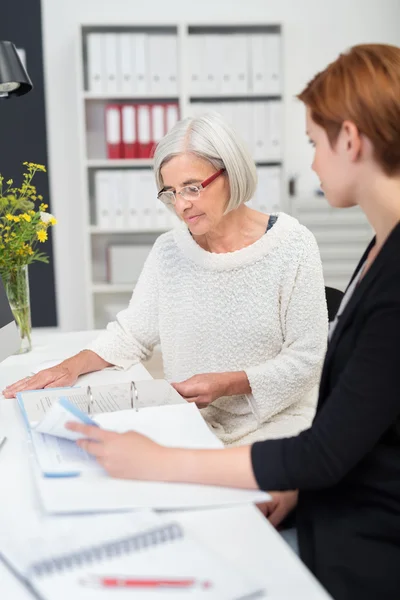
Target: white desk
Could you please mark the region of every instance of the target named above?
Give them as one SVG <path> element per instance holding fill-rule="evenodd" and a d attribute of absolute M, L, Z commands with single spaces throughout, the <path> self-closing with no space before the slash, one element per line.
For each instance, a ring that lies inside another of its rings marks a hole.
<path fill-rule="evenodd" d="M 326 600 L 330 598 L 323 589 L 256 508 L 252 506 L 238 506 L 240 507 L 193 511 L 173 514 L 208 545 L 213 547 L 241 569 L 264 583 L 270 600 Z M 8 441 L 0 452 L 0 519 L 11 517 L 19 522 L 19 528 L 27 527 L 40 509 L 32 483 L 26 444 L 26 432 L 15 400 L 7 400 L 0 396 L 0 432 L 8 435 Z M 84 332 L 61 334 L 57 332 L 45 331 L 33 334 L 34 350 L 26 355 L 10 357 L 0 365 L 0 391 L 8 384 L 29 374 L 31 368 L 44 361 L 58 358 L 62 359 L 81 349 L 93 336 L 95 332 Z M 9 572 L 0 562 L 0 585 L 1 597 L 5 600 L 32 600 L 30 593 Z M 132 372 L 135 378 L 147 379 L 151 376 L 142 365 L 137 365 Z"/>

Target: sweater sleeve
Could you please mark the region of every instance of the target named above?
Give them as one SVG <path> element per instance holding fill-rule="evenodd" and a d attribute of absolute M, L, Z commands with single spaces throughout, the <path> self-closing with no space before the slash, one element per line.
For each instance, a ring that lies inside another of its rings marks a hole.
<path fill-rule="evenodd" d="M 260 488 L 274 490 L 298 489 L 309 490 L 329 487 L 337 483 L 371 451 L 381 437 L 400 415 L 399 391 L 400 387 L 400 355 L 398 349 L 399 341 L 400 307 L 396 294 L 393 302 L 383 301 L 371 312 L 364 325 L 355 347 L 336 385 L 318 413 L 311 428 L 294 437 L 255 443 L 252 447 L 252 461 L 254 473 Z"/>
<path fill-rule="evenodd" d="M 147 259 L 136 285 L 128 307 L 117 314 L 116 320 L 108 324 L 106 330 L 99 335 L 87 348 L 95 353 L 108 362 L 122 369 L 127 369 L 133 365 L 150 357 L 154 347 L 159 341 L 158 311 L 159 294 L 157 273 L 158 267 L 157 241 Z"/>
<path fill-rule="evenodd" d="M 303 398 L 318 383 L 327 344 L 328 324 L 326 300 L 321 260 L 315 238 L 308 230 L 304 230 L 299 251 L 299 262 L 289 285 L 284 285 L 281 300 L 281 321 L 284 341 L 281 350 L 277 356 L 263 363 L 245 369 L 252 392 L 250 399 L 260 421 L 265 423 L 274 416 Z"/>

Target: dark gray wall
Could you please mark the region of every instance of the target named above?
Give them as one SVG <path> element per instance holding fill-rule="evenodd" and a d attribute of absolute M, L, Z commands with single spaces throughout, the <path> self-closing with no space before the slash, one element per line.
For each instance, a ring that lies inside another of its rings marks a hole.
<path fill-rule="evenodd" d="M 35 89 L 26 95 L 5 100 L 0 100 L 0 173 L 19 181 L 23 161 L 48 165 L 46 133 L 41 21 L 41 0 L 1 0 L 0 39 L 12 41 L 17 47 L 25 49 L 27 60 L 27 68 Z M 36 263 L 29 267 L 33 325 L 42 327 L 53 326 L 57 324 L 51 231 L 49 229 L 49 239 L 43 246 L 43 250 L 49 255 L 50 265 Z M 51 205 L 47 174 L 37 173 L 34 181 L 43 196 L 51 212 Z"/>

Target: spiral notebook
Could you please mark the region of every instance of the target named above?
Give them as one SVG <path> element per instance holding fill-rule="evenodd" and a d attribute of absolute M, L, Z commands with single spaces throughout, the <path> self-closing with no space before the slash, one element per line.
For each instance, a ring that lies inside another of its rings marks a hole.
<path fill-rule="evenodd" d="M 46 551 L 40 557 L 40 546 L 33 551 L 30 562 L 25 559 L 23 568 L 16 566 L 15 560 L 8 560 L 3 548 L 2 556 L 4 561 L 25 584 L 36 597 L 42 600 L 70 600 L 75 597 L 81 600 L 110 600 L 134 596 L 135 600 L 157 600 L 164 597 L 197 600 L 247 600 L 265 597 L 265 591 L 255 582 L 250 580 L 239 570 L 186 532 L 180 523 L 155 516 L 152 523 L 147 514 L 145 523 L 134 527 L 127 516 L 125 530 L 121 536 L 121 523 L 115 529 L 115 535 L 111 534 L 108 526 L 108 535 L 101 538 L 98 519 L 82 521 L 76 532 L 74 548 L 70 544 L 60 551 L 60 544 L 54 539 L 55 553 L 50 555 L 48 542 Z M 89 527 L 93 528 L 94 544 L 87 544 Z"/>

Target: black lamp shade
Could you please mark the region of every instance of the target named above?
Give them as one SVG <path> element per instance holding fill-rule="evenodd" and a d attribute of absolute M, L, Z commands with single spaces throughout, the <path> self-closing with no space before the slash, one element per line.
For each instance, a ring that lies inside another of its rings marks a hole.
<path fill-rule="evenodd" d="M 15 47 L 14 44 L 8 41 L 0 41 L 0 98 L 4 97 L 19 96 L 28 93 L 33 87 L 32 83 L 23 65 Z"/>

